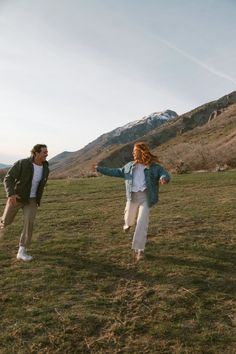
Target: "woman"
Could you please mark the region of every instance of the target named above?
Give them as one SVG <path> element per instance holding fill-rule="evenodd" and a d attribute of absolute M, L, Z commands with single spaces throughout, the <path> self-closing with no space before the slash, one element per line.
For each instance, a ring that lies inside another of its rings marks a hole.
<path fill-rule="evenodd" d="M 92 170 L 108 176 L 119 177 L 125 178 L 127 203 L 126 204 L 124 216 L 124 224 L 123 228 L 125 232 L 129 231 L 131 226 L 136 223 L 135 231 L 133 236 L 132 247 L 135 251 L 137 256 L 137 260 L 144 258 L 144 251 L 147 239 L 147 234 L 149 219 L 149 209 L 158 202 L 159 186 L 159 182 L 164 185 L 170 181 L 170 176 L 166 170 L 159 164 L 156 156 L 152 154 L 147 146 L 144 142 L 139 142 L 134 144 L 133 153 L 134 161 L 131 161 L 121 168 L 111 168 L 98 166 L 94 165 Z"/>

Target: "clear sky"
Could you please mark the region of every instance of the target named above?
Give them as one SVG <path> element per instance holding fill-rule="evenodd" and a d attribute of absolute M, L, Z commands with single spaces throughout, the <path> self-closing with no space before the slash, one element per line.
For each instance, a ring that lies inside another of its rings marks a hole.
<path fill-rule="evenodd" d="M 174 110 L 180 115 L 202 104 L 218 98 L 236 89 L 236 0 L 75 0 L 0 0 L 0 163 L 12 163 L 20 158 L 27 157 L 33 145 L 37 143 L 47 143 L 49 150 L 49 159 L 62 151 L 76 151 L 102 134 L 151 113 L 168 109 Z"/>

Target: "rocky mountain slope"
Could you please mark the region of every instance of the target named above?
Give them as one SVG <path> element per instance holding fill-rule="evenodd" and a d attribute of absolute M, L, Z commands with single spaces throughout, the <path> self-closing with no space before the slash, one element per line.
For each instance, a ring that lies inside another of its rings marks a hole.
<path fill-rule="evenodd" d="M 236 103 L 233 104 L 214 112 L 208 119 L 207 123 L 192 130 L 178 134 L 177 136 L 154 150 L 162 159 L 168 167 L 179 172 L 183 171 L 210 170 L 216 170 L 221 171 L 228 168 L 236 168 Z"/>
<path fill-rule="evenodd" d="M 96 162 L 103 159 L 112 152 L 117 150 L 122 145 L 141 138 L 154 129 L 178 117 L 177 113 L 171 110 L 167 110 L 163 112 L 156 112 L 141 119 L 127 124 L 122 127 L 117 128 L 107 133 L 102 135 L 78 151 L 72 152 L 64 152 L 56 156 L 49 161 L 50 162 L 51 176 L 54 177 L 61 177 L 87 175 L 88 172 L 91 166 L 91 161 Z"/>
<path fill-rule="evenodd" d="M 132 150 L 134 142 L 140 139 L 147 142 L 151 149 L 159 156 L 162 163 L 171 170 L 178 170 L 180 166 L 183 170 L 190 171 L 202 169 L 213 169 L 224 166 L 236 167 L 236 146 L 235 142 L 236 132 L 236 92 L 233 92 L 217 100 L 207 103 L 180 116 L 165 120 L 161 125 L 144 130 L 142 135 L 136 135 L 135 124 L 131 126 L 127 125 L 128 130 L 118 140 L 116 133 L 122 128 L 118 128 L 111 132 L 103 135 L 79 151 L 70 154 L 58 159 L 57 163 L 52 161 L 52 177 L 62 178 L 67 177 L 74 177 L 86 175 L 90 173 L 91 164 L 95 162 L 102 165 L 113 166 L 121 166 L 132 158 Z"/>

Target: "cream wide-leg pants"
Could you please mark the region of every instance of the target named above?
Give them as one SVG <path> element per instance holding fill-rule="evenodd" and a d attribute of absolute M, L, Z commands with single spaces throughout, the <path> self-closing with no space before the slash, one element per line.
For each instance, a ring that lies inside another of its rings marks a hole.
<path fill-rule="evenodd" d="M 131 200 L 127 201 L 124 213 L 124 230 L 134 225 L 136 221 L 136 225 L 132 243 L 132 249 L 137 250 L 144 250 L 146 243 L 147 239 L 147 235 L 149 220 L 149 208 L 147 198 L 147 191 L 142 191 L 144 192 L 138 191 L 140 192 L 132 192 Z M 137 222 L 136 220 L 137 216 Z"/>
<path fill-rule="evenodd" d="M 32 237 L 34 220 L 36 215 L 37 207 L 36 199 L 35 198 L 31 198 L 28 204 L 24 204 L 18 201 L 17 202 L 16 206 L 11 206 L 8 201 L 0 221 L 0 228 L 2 229 L 11 224 L 20 208 L 24 211 L 23 212 L 24 221 L 23 228 L 20 239 L 19 246 L 27 247 L 30 245 Z"/>

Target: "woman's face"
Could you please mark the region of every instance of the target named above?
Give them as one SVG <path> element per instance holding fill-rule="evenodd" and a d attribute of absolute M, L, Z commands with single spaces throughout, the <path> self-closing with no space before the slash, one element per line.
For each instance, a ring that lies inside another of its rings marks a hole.
<path fill-rule="evenodd" d="M 133 156 L 135 161 L 141 160 L 142 155 L 140 150 L 136 147 L 134 147 L 133 152 Z"/>

